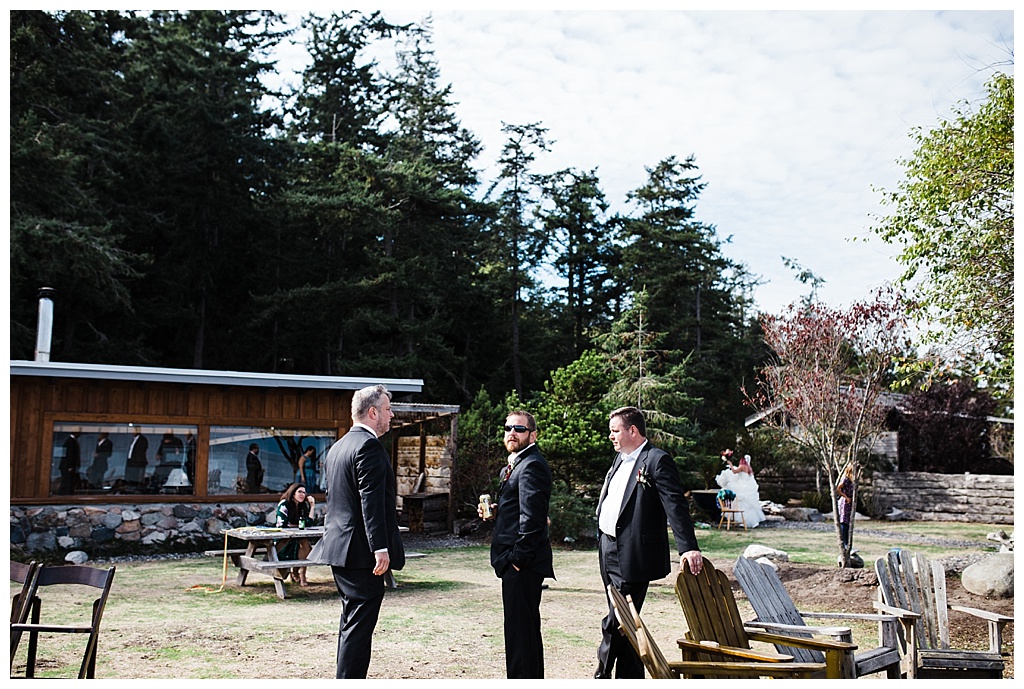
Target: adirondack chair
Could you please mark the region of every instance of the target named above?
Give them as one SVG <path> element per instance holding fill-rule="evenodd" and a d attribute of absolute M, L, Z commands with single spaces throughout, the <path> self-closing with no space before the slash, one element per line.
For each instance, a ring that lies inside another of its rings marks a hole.
<path fill-rule="evenodd" d="M 634 606 L 631 596 L 624 596 L 613 585 L 609 585 L 607 590 L 610 602 L 621 630 L 640 657 L 652 679 L 677 679 L 681 677 L 706 676 L 719 677 L 723 676 L 809 678 L 812 673 L 824 669 L 824 664 L 802 664 L 787 662 L 734 662 L 668 661 L 663 654 Z M 774 654 L 779 660 L 792 657 Z"/>
<path fill-rule="evenodd" d="M 1002 678 L 1004 666 L 1002 655 L 1002 630 L 1006 623 L 1014 621 L 1012 617 L 969 607 L 948 605 L 946 595 L 945 572 L 940 562 L 931 562 L 922 554 L 913 554 L 901 549 L 893 549 L 885 557 L 877 559 L 875 567 L 879 582 L 878 599 L 873 606 L 880 612 L 900 617 L 908 622 L 904 627 L 902 669 L 908 678 L 937 678 L 960 677 Z M 988 622 L 990 649 L 985 651 L 950 649 L 948 617 L 949 609 L 969 614 Z"/>
<path fill-rule="evenodd" d="M 879 626 L 879 647 L 861 652 L 843 654 L 842 677 L 854 678 L 885 671 L 888 678 L 897 679 L 901 677 L 899 645 L 899 620 L 891 615 L 799 611 L 774 570 L 746 557 L 740 557 L 733 566 L 733 574 L 743 589 L 757 617 L 756 621 L 747 621 L 746 626 L 810 638 L 815 634 L 830 637 L 837 641 L 852 642 L 852 632 L 849 627 L 829 626 L 808 626 L 804 618 L 878 621 Z M 822 662 L 825 654 L 815 649 L 797 648 L 776 643 L 775 647 L 778 652 L 791 654 L 798 662 Z"/>
<path fill-rule="evenodd" d="M 813 648 L 825 653 L 825 663 L 794 663 L 806 667 L 817 667 L 812 673 L 829 678 L 842 678 L 843 655 L 856 650 L 856 644 L 831 640 L 803 638 L 784 634 L 772 633 L 745 627 L 741 617 L 728 579 L 724 573 L 717 570 L 709 560 L 704 559 L 702 571 L 695 576 L 690 570 L 689 563 L 685 563 L 676 580 L 675 590 L 689 629 L 685 638 L 677 641 L 685 660 L 702 660 L 729 657 L 770 662 L 774 658 L 792 660 L 791 655 L 751 649 L 750 641 L 756 641 L 798 648 Z"/>

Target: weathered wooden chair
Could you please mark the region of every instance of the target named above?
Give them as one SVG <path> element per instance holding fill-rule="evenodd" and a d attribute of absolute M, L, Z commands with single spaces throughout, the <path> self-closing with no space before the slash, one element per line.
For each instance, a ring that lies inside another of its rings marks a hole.
<path fill-rule="evenodd" d="M 39 566 L 32 588 L 24 594 L 31 609 L 31 622 L 11 623 L 11 635 L 27 633 L 29 638 L 27 653 L 25 678 L 34 678 L 38 638 L 41 633 L 72 633 L 88 635 L 78 679 L 95 678 L 95 672 L 100 624 L 116 568 L 102 569 L 81 565 L 62 566 Z M 76 585 L 98 589 L 99 593 L 91 605 L 91 613 L 87 622 L 76 624 L 53 624 L 40 622 L 41 600 L 38 594 L 41 588 L 57 585 Z"/>
<path fill-rule="evenodd" d="M 946 595 L 945 572 L 940 562 L 931 562 L 922 554 L 913 554 L 903 549 L 895 549 L 876 561 L 875 567 L 879 582 L 878 600 L 874 605 L 879 612 L 895 615 L 906 621 L 902 643 L 902 670 L 908 678 L 1001 678 L 1004 667 L 1002 656 L 1002 630 L 1006 623 L 1014 621 L 1012 617 L 969 607 L 948 605 Z M 990 648 L 986 651 L 950 649 L 948 614 L 950 609 L 971 615 L 988 622 Z"/>
<path fill-rule="evenodd" d="M 746 626 L 810 638 L 814 635 L 827 636 L 837 641 L 852 643 L 852 632 L 849 627 L 829 626 L 808 626 L 804 618 L 878 621 L 879 627 L 879 647 L 861 652 L 843 654 L 842 677 L 854 678 L 885 671 L 888 678 L 896 679 L 901 678 L 899 645 L 899 620 L 893 615 L 799 611 L 774 570 L 746 557 L 740 557 L 733 566 L 733 574 L 743 589 L 757 617 L 756 621 L 747 621 Z M 776 643 L 777 652 L 791 654 L 797 662 L 823 662 L 826 656 L 817 649 L 799 648 Z"/>
<path fill-rule="evenodd" d="M 736 677 L 809 677 L 814 672 L 824 668 L 824 664 L 809 665 L 784 662 L 792 656 L 771 654 L 781 662 L 719 661 L 668 661 L 665 657 L 637 611 L 630 596 L 624 596 L 612 585 L 608 585 L 608 595 L 621 630 L 640 657 L 652 679 L 677 679 L 681 677 L 708 676 L 717 678 L 724 675 Z"/>
<path fill-rule="evenodd" d="M 756 650 L 751 647 L 751 641 L 756 641 L 793 647 L 817 649 L 825 654 L 825 662 L 792 663 L 801 668 L 800 676 L 811 674 L 828 678 L 841 678 L 844 655 L 856 649 L 856 644 L 831 640 L 802 638 L 784 634 L 772 633 L 745 627 L 741 617 L 728 579 L 725 574 L 717 570 L 709 560 L 704 559 L 702 571 L 694 576 L 686 562 L 676 579 L 675 590 L 689 629 L 685 638 L 677 641 L 685 660 L 708 660 L 727 657 L 771 663 L 774 659 L 792 661 L 793 655 Z M 764 676 L 791 676 L 787 675 L 770 675 L 766 672 Z"/>
<path fill-rule="evenodd" d="M 744 530 L 748 530 L 745 521 L 745 516 L 743 510 L 734 508 L 733 505 L 733 500 L 728 500 L 716 498 L 720 514 L 721 514 L 718 525 L 719 530 L 725 522 L 727 530 L 730 530 L 733 523 L 737 522 L 743 525 Z"/>
<path fill-rule="evenodd" d="M 22 633 L 13 629 L 13 625 L 23 623 L 27 621 L 31 608 L 32 596 L 39 565 L 35 560 L 26 564 L 11 560 L 10 565 L 10 581 L 23 585 L 21 591 L 15 594 L 11 606 L 11 663 L 13 667 L 13 661 Z"/>

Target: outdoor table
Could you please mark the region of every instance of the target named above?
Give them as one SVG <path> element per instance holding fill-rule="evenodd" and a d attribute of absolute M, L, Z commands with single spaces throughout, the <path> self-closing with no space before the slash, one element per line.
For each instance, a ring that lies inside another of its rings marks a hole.
<path fill-rule="evenodd" d="M 238 586 L 244 586 L 248 575 L 253 572 L 269 575 L 273 578 L 277 596 L 282 600 L 287 597 L 284 582 L 292 568 L 314 566 L 323 564 L 306 560 L 280 561 L 279 550 L 291 541 L 305 539 L 312 544 L 324 537 L 325 527 L 317 526 L 304 529 L 288 528 L 249 527 L 223 530 L 221 534 L 247 542 L 247 546 L 244 554 L 232 559 L 239 567 L 237 582 Z"/>
<path fill-rule="evenodd" d="M 706 490 L 689 490 L 690 496 L 697 508 L 707 514 L 713 521 L 717 521 L 721 515 L 719 507 L 716 500 L 719 489 L 710 489 Z"/>

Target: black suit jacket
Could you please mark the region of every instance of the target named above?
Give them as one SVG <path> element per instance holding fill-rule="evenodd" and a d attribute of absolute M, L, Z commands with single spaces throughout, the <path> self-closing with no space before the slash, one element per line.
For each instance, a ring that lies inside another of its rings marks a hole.
<path fill-rule="evenodd" d="M 499 578 L 513 564 L 521 570 L 531 571 L 544 577 L 554 578 L 552 553 L 547 522 L 552 482 L 550 468 L 537 447 L 533 445 L 517 458 L 516 464 L 500 489 L 491 546 L 491 563 Z"/>
<path fill-rule="evenodd" d="M 374 552 L 387 548 L 392 570 L 401 570 L 405 562 L 405 553 L 398 526 L 395 480 L 388 454 L 380 440 L 369 430 L 360 426 L 355 426 L 330 448 L 322 465 L 326 487 L 325 535 L 313 548 L 308 559 L 327 564 L 351 568 L 373 568 L 375 564 Z"/>
<path fill-rule="evenodd" d="M 671 573 L 671 562 L 666 524 L 671 524 L 679 554 L 692 550 L 699 550 L 687 501 L 682 488 L 676 464 L 666 452 L 654 447 L 648 442 L 641 451 L 634 465 L 632 475 L 627 485 L 616 524 L 615 544 L 618 550 L 619 566 L 624 580 L 637 582 L 661 579 Z M 603 507 L 610 479 L 621 462 L 621 455 L 617 455 L 606 477 L 599 501 L 598 515 Z M 638 475 L 644 476 L 644 483 L 638 482 Z"/>

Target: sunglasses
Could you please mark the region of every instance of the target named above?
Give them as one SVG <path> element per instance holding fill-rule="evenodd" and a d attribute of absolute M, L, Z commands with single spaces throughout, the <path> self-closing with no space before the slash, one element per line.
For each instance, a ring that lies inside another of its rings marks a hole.
<path fill-rule="evenodd" d="M 514 431 L 518 433 L 523 433 L 531 431 L 526 425 L 516 425 L 507 425 L 503 426 L 505 432 L 509 432 Z"/>

